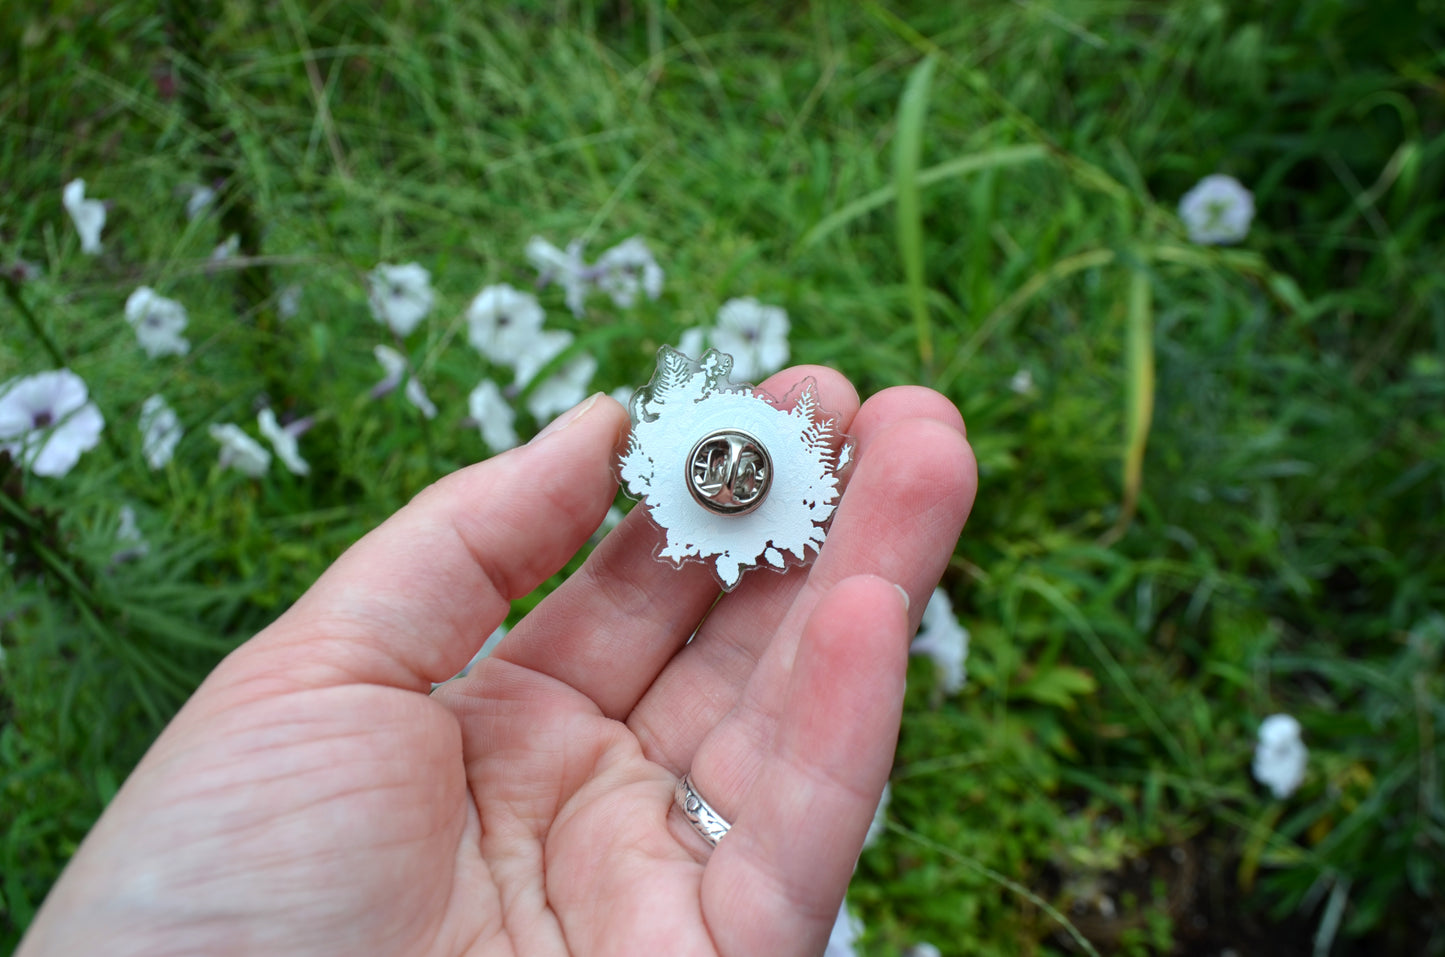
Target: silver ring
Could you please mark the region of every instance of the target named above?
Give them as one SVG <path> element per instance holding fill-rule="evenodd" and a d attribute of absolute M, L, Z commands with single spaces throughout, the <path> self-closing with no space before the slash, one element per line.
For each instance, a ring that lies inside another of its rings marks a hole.
<path fill-rule="evenodd" d="M 691 783 L 690 773 L 684 775 L 675 786 L 674 801 L 692 826 L 710 845 L 715 847 L 731 828 L 731 824 L 718 814 L 696 790 Z"/>

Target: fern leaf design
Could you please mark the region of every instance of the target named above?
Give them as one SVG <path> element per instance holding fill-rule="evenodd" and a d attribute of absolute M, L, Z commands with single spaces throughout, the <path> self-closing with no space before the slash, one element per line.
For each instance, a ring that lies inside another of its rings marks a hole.
<path fill-rule="evenodd" d="M 792 412 L 795 417 L 811 421 L 816 419 L 818 411 L 818 403 L 815 389 L 810 384 L 801 394 L 795 407 Z"/>
<path fill-rule="evenodd" d="M 666 404 L 668 395 L 683 388 L 694 374 L 690 362 L 681 354 L 669 349 L 664 352 L 660 360 L 658 370 L 653 383 L 651 401 L 656 404 Z"/>

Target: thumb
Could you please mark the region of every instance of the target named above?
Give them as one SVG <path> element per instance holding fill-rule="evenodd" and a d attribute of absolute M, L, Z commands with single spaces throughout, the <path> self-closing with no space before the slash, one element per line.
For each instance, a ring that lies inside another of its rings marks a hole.
<path fill-rule="evenodd" d="M 285 615 L 237 652 L 234 666 L 278 676 L 285 659 L 284 682 L 291 686 L 372 683 L 424 691 L 458 672 L 505 617 L 511 601 L 525 595 L 561 568 L 600 524 L 618 488 L 612 470 L 613 452 L 629 419 L 620 404 L 600 392 L 563 414 L 527 444 L 442 478 L 341 556 Z"/>

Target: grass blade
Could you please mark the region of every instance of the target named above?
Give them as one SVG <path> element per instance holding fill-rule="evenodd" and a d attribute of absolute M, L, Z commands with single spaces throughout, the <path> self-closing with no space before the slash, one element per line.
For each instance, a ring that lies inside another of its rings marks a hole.
<path fill-rule="evenodd" d="M 1045 158 L 1049 154 L 1043 146 L 1033 143 L 979 151 L 917 171 L 916 183 L 920 190 L 945 180 L 985 170 L 1024 164 Z M 799 240 L 798 249 L 802 250 L 817 244 L 828 236 L 870 212 L 895 200 L 897 193 L 896 184 L 888 184 L 844 205 L 818 222 Z"/>
<path fill-rule="evenodd" d="M 1123 466 L 1123 498 L 1118 519 L 1115 525 L 1103 538 L 1105 545 L 1119 539 L 1132 521 L 1136 511 L 1142 484 L 1142 466 L 1152 419 L 1155 391 L 1152 294 L 1147 273 L 1140 268 L 1131 272 L 1126 309 L 1126 351 L 1128 387 L 1126 448 Z"/>
<path fill-rule="evenodd" d="M 920 361 L 924 369 L 931 373 L 933 362 L 933 350 L 924 283 L 924 259 L 919 170 L 928 99 L 938 59 L 930 55 L 916 67 L 910 76 L 900 101 L 894 143 L 894 187 L 897 199 L 898 246 L 905 272 L 907 293 L 914 322 Z"/>

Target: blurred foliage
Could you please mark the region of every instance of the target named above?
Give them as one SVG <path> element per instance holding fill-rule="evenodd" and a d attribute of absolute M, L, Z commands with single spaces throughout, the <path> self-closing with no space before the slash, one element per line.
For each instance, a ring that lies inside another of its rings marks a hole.
<path fill-rule="evenodd" d="M 465 393 L 490 369 L 458 340 L 466 299 L 488 281 L 532 282 L 520 249 L 530 234 L 602 244 L 644 234 L 669 272 L 662 301 L 576 322 L 547 291 L 548 319 L 602 359 L 596 386 L 609 390 L 645 376 L 656 348 L 746 293 L 789 308 L 795 359 L 843 368 L 865 393 L 908 381 L 939 387 L 964 410 L 982 471 L 979 504 L 944 583 L 974 636 L 969 685 L 953 700 L 937 695 L 927 662 L 914 662 L 889 815 L 895 826 L 863 859 L 850 896 L 868 927 L 864 952 L 886 954 L 925 938 L 951 954 L 1111 952 L 1306 952 L 1316 934 L 1336 953 L 1445 953 L 1444 681 L 1445 539 L 1445 117 L 1441 2 L 1070 2 L 1003 5 L 521 2 L 494 7 L 227 0 L 181 38 L 174 9 L 68 0 L 3 18 L 0 76 L 0 263 L 22 256 L 45 269 L 20 292 L 101 405 L 117 449 L 97 448 L 64 480 L 7 478 L 0 642 L 0 939 L 12 944 L 79 840 L 164 719 L 218 656 L 274 617 L 349 543 L 437 476 L 485 455 L 465 416 Z M 443 414 L 427 424 L 396 396 L 369 402 L 381 329 L 367 314 L 362 276 L 375 262 L 416 259 L 433 271 L 441 305 L 407 348 Z M 206 423 L 247 420 L 264 404 L 319 420 L 303 442 L 314 473 L 252 481 L 217 469 Z M 1259 214 L 1247 242 L 1231 250 L 1187 246 L 1172 207 L 1195 181 L 1226 171 L 1253 189 Z M 303 282 L 302 315 L 283 327 L 207 257 L 235 203 L 247 206 L 275 289 Z M 195 347 L 185 359 L 145 363 L 119 317 L 126 294 L 142 283 L 187 303 Z M 1300 718 L 1312 759 L 1301 791 L 1277 802 L 1248 778 L 1255 727 L 1277 710 Z M 146 471 L 133 422 L 141 401 L 159 390 L 179 409 L 189 433 L 165 471 Z M 112 204 L 103 257 L 83 259 L 58 197 L 73 175 Z M 8 302 L 0 335 L 0 381 L 51 365 Z M 116 515 L 130 501 L 153 548 L 139 561 L 115 562 Z M 227 191 L 219 214 L 187 222 L 181 187 L 220 176 Z"/>

